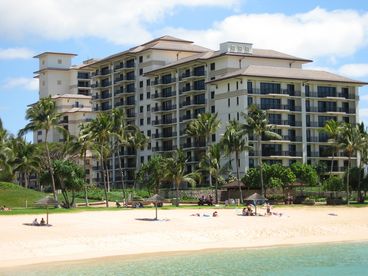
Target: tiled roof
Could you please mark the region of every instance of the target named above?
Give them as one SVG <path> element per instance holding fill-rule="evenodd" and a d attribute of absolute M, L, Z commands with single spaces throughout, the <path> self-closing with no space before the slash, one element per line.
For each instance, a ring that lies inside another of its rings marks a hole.
<path fill-rule="evenodd" d="M 364 82 L 359 81 L 335 74 L 329 72 L 317 70 L 311 70 L 296 68 L 275 67 L 267 66 L 259 66 L 251 65 L 244 68 L 220 76 L 214 80 L 209 81 L 209 83 L 234 77 L 241 76 L 264 77 L 290 79 L 317 81 L 323 81 L 338 82 L 360 84 L 368 84 Z"/>

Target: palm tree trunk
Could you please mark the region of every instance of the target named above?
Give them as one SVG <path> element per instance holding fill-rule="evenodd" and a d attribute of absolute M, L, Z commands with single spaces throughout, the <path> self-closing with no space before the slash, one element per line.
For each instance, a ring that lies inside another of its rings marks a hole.
<path fill-rule="evenodd" d="M 48 134 L 48 130 L 45 130 L 45 146 L 47 154 L 47 159 L 50 173 L 52 182 L 52 187 L 54 200 L 55 200 L 57 203 L 58 199 L 56 191 L 56 187 L 55 183 L 53 167 L 51 161 L 50 153 L 47 140 Z M 56 205 L 55 207 L 57 207 Z"/>
<path fill-rule="evenodd" d="M 358 186 L 357 190 L 358 194 L 357 197 L 358 195 L 357 199 L 358 203 L 362 203 L 361 185 L 361 169 L 362 171 L 361 162 L 359 166 L 358 169 L 359 167 L 358 182 Z"/>
<path fill-rule="evenodd" d="M 349 185 L 350 171 L 351 155 L 351 153 L 349 153 L 348 166 L 347 181 L 346 189 L 347 195 L 347 205 L 351 204 L 349 202 Z"/>
<path fill-rule="evenodd" d="M 211 160 L 209 160 L 210 165 L 209 172 L 209 185 L 212 189 L 213 183 L 212 179 L 211 166 Z M 209 143 L 210 140 L 209 137 L 206 137 L 206 153 L 208 156 L 209 150 L 210 149 L 209 146 L 210 146 Z M 216 204 L 218 203 L 217 186 L 216 184 L 215 193 L 216 193 L 215 196 L 215 200 Z"/>
<path fill-rule="evenodd" d="M 262 156 L 261 139 L 261 135 L 258 135 L 257 144 L 257 149 L 259 156 L 259 166 L 260 172 L 261 190 L 262 196 L 265 196 L 265 191 L 264 184 L 263 173 Z"/>
<path fill-rule="evenodd" d="M 136 164 L 134 172 L 134 189 L 138 189 L 139 188 L 137 182 L 137 174 L 139 162 L 138 157 L 139 159 L 139 151 L 137 147 L 136 150 Z"/>
<path fill-rule="evenodd" d="M 28 181 L 28 173 L 25 172 L 24 174 L 25 188 L 28 188 L 29 183 L 28 185 L 29 182 Z"/>
<path fill-rule="evenodd" d="M 332 155 L 331 164 L 330 168 L 330 172 L 329 176 L 331 177 L 333 169 L 334 159 L 335 152 L 333 150 Z"/>
<path fill-rule="evenodd" d="M 107 193 L 106 175 L 105 170 L 105 164 L 104 159 L 102 155 L 102 152 L 101 154 L 100 160 L 101 164 L 101 169 L 103 170 L 101 170 L 103 181 L 104 187 L 105 201 L 106 207 L 109 207 Z"/>
<path fill-rule="evenodd" d="M 239 188 L 240 198 L 240 203 L 243 204 L 243 197 L 241 185 L 240 179 L 239 168 L 240 167 L 239 160 L 239 152 L 237 151 L 235 151 L 236 167 L 236 171 Z"/>
<path fill-rule="evenodd" d="M 87 184 L 87 180 L 85 176 L 84 190 L 85 194 L 85 202 L 87 208 L 89 206 L 88 197 Z M 83 167 L 85 173 L 86 171 L 86 151 L 84 151 L 83 156 Z M 91 171 L 90 172 L 91 174 Z"/>
<path fill-rule="evenodd" d="M 126 202 L 126 198 L 125 185 L 124 176 L 124 172 L 122 168 L 122 165 L 120 151 L 118 156 L 119 160 L 119 168 L 121 175 L 122 188 L 124 200 L 124 202 Z"/>
<path fill-rule="evenodd" d="M 179 190 L 180 182 L 178 183 L 175 179 L 176 191 L 176 207 L 180 206 L 179 205 Z"/>

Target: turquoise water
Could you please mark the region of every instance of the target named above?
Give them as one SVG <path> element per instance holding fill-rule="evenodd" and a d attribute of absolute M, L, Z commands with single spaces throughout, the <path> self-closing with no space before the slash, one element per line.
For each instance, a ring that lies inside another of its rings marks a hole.
<path fill-rule="evenodd" d="M 168 275 L 172 276 L 181 275 L 258 275 L 368 275 L 368 243 L 343 243 L 321 245 L 252 249 L 240 249 L 203 252 L 182 253 L 157 256 L 138 257 L 137 259 L 122 257 L 99 259 L 68 263 L 59 263 L 35 266 L 1 273 L 0 275 L 115 275 Z"/>

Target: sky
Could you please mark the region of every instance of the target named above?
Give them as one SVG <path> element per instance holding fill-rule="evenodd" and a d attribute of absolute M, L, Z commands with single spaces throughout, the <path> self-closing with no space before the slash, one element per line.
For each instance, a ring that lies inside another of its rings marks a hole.
<path fill-rule="evenodd" d="M 307 68 L 326 70 L 358 80 L 368 82 L 368 1 L 364 0 L 324 0 L 320 1 L 270 0 L 109 0 L 100 1 L 79 0 L 0 0 L 0 116 L 6 129 L 15 134 L 26 124 L 25 113 L 28 104 L 38 101 L 38 80 L 33 78 L 38 66 L 37 60 L 33 56 L 44 51 L 69 52 L 79 55 L 73 59 L 73 64 L 78 64 L 89 58 L 102 58 L 166 34 L 193 41 L 199 45 L 217 50 L 219 43 L 226 41 L 252 42 L 255 48 L 272 49 L 314 60 Z M 361 120 L 368 123 L 368 86 L 360 89 L 360 106 L 359 115 Z"/>

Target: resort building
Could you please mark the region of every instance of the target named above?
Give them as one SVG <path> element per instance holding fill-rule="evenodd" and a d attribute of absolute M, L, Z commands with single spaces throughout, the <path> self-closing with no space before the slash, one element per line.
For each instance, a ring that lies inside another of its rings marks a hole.
<path fill-rule="evenodd" d="M 272 50 L 258 49 L 249 43 L 231 42 L 220 43 L 218 50 L 212 50 L 196 45 L 191 41 L 184 40 L 169 36 L 164 36 L 128 50 L 79 67 L 87 72 L 91 72 L 91 90 L 93 110 L 97 112 L 109 112 L 113 108 L 123 108 L 126 114 L 128 123 L 138 125 L 142 132 L 150 137 L 150 143 L 138 152 L 128 148 L 121 149 L 125 182 L 132 184 L 137 160 L 139 165 L 149 160 L 153 154 L 170 152 L 180 147 L 184 149 L 188 157 L 187 170 L 194 171 L 205 149 L 204 141 L 189 137 L 185 132 L 188 123 L 203 112 L 218 113 L 222 123 L 220 130 L 212 138 L 212 142 L 219 142 L 228 122 L 233 119 L 243 121 L 249 105 L 254 104 L 268 113 L 270 123 L 275 126 L 275 131 L 282 136 L 282 140 L 268 141 L 265 136 L 261 143 L 262 152 L 251 151 L 242 153 L 240 160 L 241 175 L 249 168 L 257 166 L 257 161 L 260 154 L 265 162 L 273 163 L 278 162 L 286 166 L 296 161 L 313 164 L 324 162 L 330 167 L 332 158 L 326 135 L 320 131 L 326 121 L 331 120 L 353 123 L 358 123 L 358 113 L 359 87 L 365 83 L 323 71 L 303 69 L 304 65 L 313 61 Z M 109 162 L 111 182 L 114 186 L 121 186 L 121 176 L 116 155 Z M 43 57 L 53 62 L 58 59 L 55 54 L 45 53 L 40 56 L 40 74 L 53 74 L 55 69 L 42 63 Z M 333 169 L 335 173 L 343 172 L 347 164 L 347 156 L 342 151 L 334 159 Z M 102 182 L 98 161 L 96 161 L 96 183 Z M 256 148 L 254 137 L 250 134 L 248 143 Z M 71 56 L 65 53 L 63 57 L 67 63 Z M 48 94 L 40 90 L 40 96 Z M 39 77 L 41 82 L 47 77 Z M 71 71 L 70 64 L 67 71 Z"/>
<path fill-rule="evenodd" d="M 57 112 L 61 114 L 60 124 L 72 135 L 78 137 L 80 129 L 80 124 L 89 121 L 95 117 L 95 113 L 92 109 L 92 103 L 90 79 L 90 71 L 82 67 L 95 60 L 88 60 L 79 66 L 73 66 L 71 62 L 75 54 L 50 52 L 45 52 L 34 57 L 39 59 L 39 70 L 34 72 L 39 80 L 39 98 L 42 98 L 51 96 L 56 105 Z M 64 141 L 63 135 L 58 131 L 52 129 L 48 135 L 48 142 L 60 142 Z M 40 143 L 45 141 L 44 131 L 40 130 L 33 133 L 33 137 L 34 143 Z M 92 182 L 92 173 L 90 178 Z M 88 175 L 90 170 L 87 170 Z M 91 157 L 89 153 L 89 158 Z"/>

